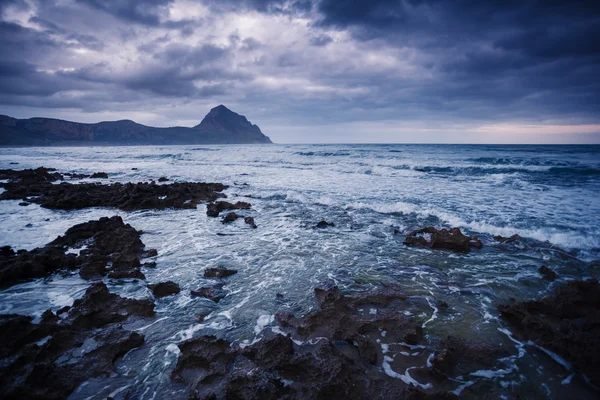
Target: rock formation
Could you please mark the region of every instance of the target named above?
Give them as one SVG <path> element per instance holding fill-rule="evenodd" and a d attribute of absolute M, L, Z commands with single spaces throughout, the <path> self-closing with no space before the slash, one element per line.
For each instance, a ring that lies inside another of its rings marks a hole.
<path fill-rule="evenodd" d="M 162 144 L 238 144 L 271 143 L 270 139 L 262 133 L 259 127 L 250 123 L 245 117 L 228 109 L 220 104 L 209 112 L 199 125 L 191 128 L 185 127 L 175 127 L 161 128 L 145 126 L 130 120 L 111 121 L 89 124 L 46 118 L 15 119 L 8 116 L 0 115 L 0 145 L 8 146 L 13 145 L 23 146 L 64 145 L 133 145 Z"/>

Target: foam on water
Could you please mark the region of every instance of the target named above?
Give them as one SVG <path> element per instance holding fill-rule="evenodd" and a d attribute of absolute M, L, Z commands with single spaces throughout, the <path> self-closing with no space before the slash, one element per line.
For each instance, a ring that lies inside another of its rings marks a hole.
<path fill-rule="evenodd" d="M 154 299 L 145 284 L 173 280 L 182 288 L 181 294 L 156 301 L 157 318 L 128 328 L 145 334 L 145 345 L 128 353 L 118 364 L 116 377 L 91 379 L 72 398 L 98 397 L 177 398 L 185 393 L 168 378 L 178 355 L 177 343 L 205 334 L 216 335 L 244 347 L 261 340 L 264 328 L 283 335 L 274 318 L 279 311 L 302 315 L 317 309 L 313 288 L 331 283 L 348 292 L 367 290 L 385 284 L 399 285 L 410 297 L 410 306 L 398 312 L 417 320 L 427 334 L 422 344 L 380 343 L 385 358 L 381 367 L 390 376 L 426 389 L 430 383 L 416 381 L 410 374 L 411 369 L 430 366 L 437 342 L 448 335 L 470 338 L 484 338 L 505 348 L 511 354 L 491 367 L 451 382 L 455 394 L 464 394 L 486 381 L 512 388 L 522 395 L 530 395 L 527 380 L 538 382 L 536 396 L 563 396 L 566 392 L 589 394 L 585 379 L 575 378 L 556 358 L 514 338 L 498 314 L 497 306 L 512 297 L 523 299 L 538 298 L 553 289 L 536 271 L 543 263 L 557 272 L 559 281 L 600 275 L 588 262 L 600 259 L 600 174 L 600 146 L 588 146 L 273 145 L 269 146 L 194 146 L 0 149 L 0 168 L 54 167 L 63 172 L 91 173 L 101 171 L 109 173 L 108 182 L 150 181 L 166 175 L 171 181 L 205 181 L 226 183 L 229 201 L 250 201 L 253 207 L 246 214 L 255 217 L 258 229 L 250 229 L 241 221 L 227 225 L 206 216 L 205 209 L 123 212 L 112 209 L 91 209 L 68 212 L 44 209 L 34 204 L 22 208 L 17 201 L 0 201 L 0 244 L 27 249 L 45 245 L 73 225 L 105 216 L 120 215 L 125 222 L 144 232 L 142 240 L 148 248 L 157 248 L 156 268 L 142 268 L 146 282 L 105 280 L 110 290 L 128 298 Z M 0 312 L 39 316 L 48 308 L 55 310 L 81 297 L 90 284 L 76 276 L 55 276 L 0 291 Z M 441 227 L 456 226 L 484 241 L 484 247 L 465 255 L 403 246 L 404 233 L 430 225 Z M 190 291 L 215 284 L 202 276 L 205 268 L 222 266 L 237 269 L 238 273 L 223 282 L 228 295 L 218 303 L 190 296 Z M 492 235 L 525 237 L 523 243 L 500 245 Z M 335 227 L 316 229 L 315 225 L 322 220 L 335 223 Z M 380 341 L 394 337 L 394 331 L 377 334 Z M 319 342 L 318 338 L 306 343 L 294 338 L 297 345 Z M 449 304 L 448 310 L 438 306 L 441 299 Z M 571 252 L 565 253 L 551 246 L 558 246 Z M 75 254 L 85 247 L 69 250 Z"/>

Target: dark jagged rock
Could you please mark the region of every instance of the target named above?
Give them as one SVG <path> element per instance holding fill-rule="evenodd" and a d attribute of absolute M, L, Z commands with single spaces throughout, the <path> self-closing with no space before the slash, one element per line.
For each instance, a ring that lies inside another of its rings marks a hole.
<path fill-rule="evenodd" d="M 492 366 L 500 356 L 505 356 L 508 354 L 501 348 L 497 347 L 485 342 L 449 336 L 441 342 L 440 349 L 431 361 L 434 368 L 446 375 L 452 375 L 457 371 L 474 371 Z"/>
<path fill-rule="evenodd" d="M 459 228 L 445 229 L 437 229 L 433 227 L 426 227 L 426 228 L 412 232 L 404 239 L 404 244 L 408 246 L 413 246 L 428 247 L 434 249 L 444 249 L 459 252 L 469 252 L 472 247 L 477 248 L 482 248 L 482 242 L 476 236 L 470 237 L 463 235 Z"/>
<path fill-rule="evenodd" d="M 42 248 L 16 253 L 11 249 L 0 252 L 0 287 L 5 287 L 30 280 L 47 276 L 58 271 L 79 269 L 80 276 L 85 279 L 99 278 L 106 275 L 111 278 L 132 278 L 145 279 L 141 272 L 139 259 L 145 254 L 143 242 L 139 238 L 141 233 L 129 225 L 124 223 L 121 217 L 116 216 L 111 218 L 106 217 L 73 226 L 64 234 Z M 68 248 L 82 248 L 79 254 L 67 254 Z"/>
<path fill-rule="evenodd" d="M 40 184 L 41 183 L 53 182 L 64 179 L 62 175 L 52 168 L 40 167 L 36 169 L 16 170 L 6 169 L 0 171 L 0 180 L 9 180 L 9 183 L 0 183 L 0 186 L 3 186 L 18 182 L 24 185 Z"/>
<path fill-rule="evenodd" d="M 166 281 L 168 282 L 164 282 L 156 284 L 150 284 L 149 287 L 152 291 L 155 297 L 160 298 L 180 293 L 180 287 L 176 283 L 171 281 Z"/>
<path fill-rule="evenodd" d="M 541 266 L 538 270 L 539 273 L 546 279 L 550 281 L 554 281 L 556 279 L 557 275 L 553 270 L 545 266 Z"/>
<path fill-rule="evenodd" d="M 233 210 L 250 209 L 252 204 L 245 202 L 237 202 L 234 204 L 229 202 L 223 201 L 219 201 L 207 204 L 207 216 L 212 217 L 218 217 L 220 213 L 225 210 Z"/>
<path fill-rule="evenodd" d="M 520 338 L 533 341 L 537 344 L 558 354 L 573 364 L 574 367 L 586 375 L 596 385 L 600 385 L 600 285 L 596 279 L 592 279 L 584 281 L 571 281 L 560 286 L 550 295 L 545 297 L 538 301 L 512 302 L 508 304 L 500 305 L 499 310 L 503 318 L 516 329 L 515 335 Z"/>
<path fill-rule="evenodd" d="M 169 181 L 169 179 L 165 177 L 160 177 L 158 180 L 158 182 L 165 182 Z"/>
<path fill-rule="evenodd" d="M 92 179 L 108 179 L 108 174 L 104 172 L 96 172 L 98 173 L 94 173 L 89 177 Z"/>
<path fill-rule="evenodd" d="M 422 334 L 420 327 L 396 310 L 406 299 L 405 295 L 395 290 L 387 289 L 374 293 L 351 296 L 343 296 L 337 288 L 315 290 L 321 309 L 299 319 L 288 314 L 278 314 L 277 319 L 289 336 L 279 335 L 265 330 L 262 340 L 246 348 L 232 347 L 228 341 L 212 336 L 204 336 L 186 341 L 179 345 L 181 354 L 177 364 L 171 375 L 174 380 L 186 383 L 190 389 L 189 396 L 197 398 L 242 398 L 247 399 L 278 398 L 301 399 L 307 398 L 360 399 L 376 397 L 382 399 L 420 399 L 435 398 L 407 385 L 400 380 L 389 377 L 376 364 L 381 355 L 377 338 L 381 338 L 381 329 L 387 330 L 392 341 L 418 342 Z M 358 311 L 365 305 L 380 306 L 376 315 Z M 456 398 L 441 393 L 438 398 Z M 302 343 L 293 341 L 292 337 L 303 339 Z M 348 346 L 352 347 L 354 355 L 348 354 Z"/>
<path fill-rule="evenodd" d="M 361 359 L 370 364 L 381 363 L 381 355 L 377 353 L 379 333 L 384 330 L 390 333 L 390 338 L 411 344 L 416 344 L 421 340 L 423 332 L 421 326 L 411 319 L 397 312 L 396 307 L 401 307 L 407 296 L 403 293 L 391 288 L 386 288 L 382 290 L 353 296 L 343 296 L 337 287 L 329 289 L 315 289 L 315 295 L 321 309 L 299 319 L 288 313 L 278 313 L 276 318 L 283 330 L 304 339 L 313 339 L 319 337 L 326 337 L 332 340 L 344 341 L 350 343 L 357 343 L 357 350 Z M 375 315 L 365 310 L 368 306 L 376 309 Z"/>
<path fill-rule="evenodd" d="M 63 173 L 63 175 L 72 179 L 84 179 L 89 177 L 89 176 L 85 174 L 69 173 Z"/>
<path fill-rule="evenodd" d="M 315 227 L 318 228 L 324 228 L 331 227 L 335 227 L 335 225 L 334 223 L 330 223 L 326 221 L 323 220 L 318 223 L 317 223 Z"/>
<path fill-rule="evenodd" d="M 15 255 L 16 254 L 13 249 L 9 246 L 4 246 L 0 248 L 0 257 L 11 257 Z"/>
<path fill-rule="evenodd" d="M 253 217 L 245 217 L 244 219 L 245 223 L 251 226 L 251 228 L 256 229 L 257 227 L 257 226 Z"/>
<path fill-rule="evenodd" d="M 130 120 L 108 121 L 91 124 L 46 118 L 15 119 L 4 115 L 0 115 L 0 145 L 38 146 L 83 144 L 88 145 L 136 145 L 159 144 L 218 144 L 237 143 L 241 144 L 256 143 L 271 143 L 270 139 L 262 133 L 258 127 L 252 124 L 243 116 L 231 111 L 221 104 L 209 112 L 199 125 L 191 128 L 187 127 L 175 127 L 161 128 L 145 126 Z"/>
<path fill-rule="evenodd" d="M 194 209 L 201 201 L 212 201 L 224 196 L 221 192 L 228 187 L 217 183 L 191 183 L 187 182 L 159 185 L 153 182 L 149 183 L 121 183 L 107 184 L 93 183 L 73 184 L 67 183 L 53 184 L 46 180 L 31 182 L 22 179 L 4 184 L 5 191 L 0 196 L 0 200 L 18 200 L 22 199 L 39 204 L 43 207 L 52 209 L 71 210 L 93 207 L 114 207 L 128 211 L 135 210 L 172 208 L 185 209 Z"/>
<path fill-rule="evenodd" d="M 234 212 L 229 212 L 223 218 L 221 222 L 223 223 L 227 223 L 234 222 L 239 218 L 241 218 L 241 216 L 240 216 Z"/>
<path fill-rule="evenodd" d="M 515 234 L 509 237 L 504 237 L 499 235 L 495 236 L 494 237 L 495 240 L 501 243 L 512 243 L 522 238 L 517 234 Z"/>
<path fill-rule="evenodd" d="M 238 272 L 237 270 L 229 269 L 222 267 L 219 267 L 215 268 L 209 268 L 204 271 L 204 277 L 207 278 L 223 278 L 228 277 L 237 273 Z"/>
<path fill-rule="evenodd" d="M 64 324 L 69 324 L 71 328 L 80 329 L 89 329 L 98 328 L 111 323 L 122 322 L 132 315 L 142 317 L 150 317 L 155 315 L 154 310 L 154 303 L 149 300 L 139 300 L 124 298 L 110 292 L 104 283 L 98 282 L 88 288 L 84 297 L 75 301 L 69 310 L 67 317 L 62 320 Z"/>
<path fill-rule="evenodd" d="M 68 313 L 62 319 L 49 310 L 45 312 L 39 324 L 33 324 L 31 317 L 16 315 L 0 315 L 0 398 L 48 398 L 53 399 L 66 398 L 83 382 L 93 377 L 104 376 L 114 373 L 114 362 L 130 350 L 143 345 L 144 337 L 137 333 L 124 330 L 119 323 L 133 317 L 148 317 L 154 315 L 154 304 L 146 300 L 125 299 L 115 294 L 110 294 L 103 283 L 97 283 L 88 289 L 83 298 L 76 300 L 72 307 L 60 314 Z"/>
<path fill-rule="evenodd" d="M 220 287 L 204 287 L 197 290 L 190 291 L 192 296 L 193 296 L 206 298 L 216 303 L 227 296 L 227 292 Z"/>
<path fill-rule="evenodd" d="M 21 202 L 17 205 L 22 206 L 28 206 L 32 203 L 26 202 Z"/>

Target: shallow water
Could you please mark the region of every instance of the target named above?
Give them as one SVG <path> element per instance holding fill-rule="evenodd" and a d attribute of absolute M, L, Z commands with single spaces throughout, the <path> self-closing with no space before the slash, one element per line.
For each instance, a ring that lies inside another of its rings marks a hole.
<path fill-rule="evenodd" d="M 177 343 L 195 335 L 214 333 L 244 346 L 261 336 L 261 330 L 275 328 L 272 316 L 282 310 L 302 314 L 314 308 L 313 288 L 332 281 L 348 292 L 366 289 L 354 283 L 357 279 L 372 285 L 398 282 L 412 298 L 410 312 L 425 325 L 427 337 L 423 348 L 411 349 L 401 344 L 389 344 L 382 370 L 396 378 L 411 382 L 414 367 L 425 366 L 437 342 L 449 334 L 482 339 L 509 349 L 515 354 L 499 361 L 490 371 L 479 371 L 447 383 L 447 389 L 469 397 L 473 391 L 523 395 L 527 398 L 594 397 L 595 390 L 550 353 L 512 338 L 508 326 L 498 319 L 497 305 L 511 298 L 538 298 L 554 286 L 541 279 L 536 269 L 545 264 L 557 272 L 561 280 L 599 276 L 599 269 L 589 262 L 600 259 L 600 146 L 345 145 L 299 145 L 229 146 L 122 147 L 0 149 L 0 168 L 55 167 L 61 172 L 108 172 L 112 182 L 148 181 L 165 175 L 172 180 L 221 182 L 231 186 L 225 193 L 230 199 L 249 201 L 259 229 L 253 230 L 241 221 L 225 226 L 217 219 L 207 218 L 203 204 L 196 210 L 122 212 L 111 209 L 90 209 L 72 212 L 45 210 L 34 204 L 21 208 L 18 201 L 0 201 L 0 244 L 29 249 L 46 244 L 74 224 L 104 216 L 121 215 L 126 222 L 145 232 L 141 238 L 148 248 L 158 249 L 157 267 L 144 269 L 148 284 L 172 279 L 182 287 L 182 294 L 156 301 L 156 321 L 130 326 L 146 336 L 146 345 L 127 354 L 118 364 L 118 377 L 92 379 L 73 394 L 72 398 L 132 397 L 150 399 L 185 393 L 185 388 L 172 383 L 168 377 L 178 357 Z M 82 296 L 89 283 L 74 275 L 19 285 L 0 292 L 0 312 L 39 315 L 47 308 L 55 310 Z M 484 247 L 467 255 L 405 247 L 402 242 L 405 233 L 428 225 L 455 226 L 482 239 Z M 239 273 L 228 280 L 225 289 L 231 293 L 218 304 L 190 296 L 189 291 L 207 284 L 202 270 L 215 265 L 238 269 Z M 106 281 L 111 290 L 127 297 L 152 298 L 145 282 Z M 516 233 L 526 238 L 520 245 L 500 245 L 491 236 L 509 236 Z M 335 228 L 313 229 L 314 225 L 322 219 L 335 223 Z M 207 310 L 212 313 L 200 324 L 194 316 Z M 442 311 L 435 305 L 442 299 L 451 307 Z M 282 301 L 275 298 L 278 292 L 284 294 Z"/>

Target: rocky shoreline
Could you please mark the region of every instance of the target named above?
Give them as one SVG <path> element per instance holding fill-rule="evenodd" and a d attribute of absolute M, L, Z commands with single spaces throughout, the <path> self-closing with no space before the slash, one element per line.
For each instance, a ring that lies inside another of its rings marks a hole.
<path fill-rule="evenodd" d="M 424 364 L 407 369 L 403 374 L 397 373 L 388 347 L 400 344 L 409 348 L 420 348 L 429 332 L 426 325 L 408 310 L 417 303 L 419 296 L 409 295 L 397 285 L 358 283 L 355 290 L 347 292 L 332 284 L 314 288 L 316 309 L 303 316 L 281 311 L 268 321 L 273 327 L 260 332 L 261 336 L 253 343 L 242 345 L 211 335 L 196 336 L 178 344 L 179 358 L 171 373 L 171 379 L 186 386 L 190 398 L 212 399 L 313 398 L 363 399 L 375 396 L 385 399 L 457 399 L 447 383 L 480 370 L 493 368 L 500 358 L 513 356 L 497 344 L 450 335 L 438 342 Z M 0 315 L 0 398 L 66 398 L 87 379 L 114 374 L 115 363 L 130 350 L 144 345 L 144 335 L 124 328 L 123 323 L 138 320 L 156 321 L 154 300 L 127 299 L 109 291 L 103 280 L 144 280 L 143 267 L 160 267 L 156 262 L 157 251 L 145 248 L 140 232 L 116 215 L 75 225 L 44 247 L 28 251 L 2 247 L 0 251 L 0 289 L 56 274 L 77 274 L 91 283 L 85 295 L 70 306 L 54 312 L 48 309 L 39 321 L 24 315 Z M 51 209 L 72 210 L 93 207 L 108 207 L 127 211 L 151 209 L 189 209 L 206 202 L 208 217 L 217 218 L 227 211 L 221 222 L 230 223 L 242 217 L 251 228 L 257 228 L 253 217 L 236 213 L 252 209 L 251 203 L 222 201 L 227 186 L 219 183 L 57 183 L 69 179 L 108 179 L 106 174 L 83 175 L 59 173 L 53 169 L 40 168 L 25 171 L 0 170 L 1 200 L 21 200 Z M 564 358 L 574 373 L 580 373 L 596 386 L 600 386 L 600 285 L 596 279 L 558 283 L 551 294 L 538 300 L 524 301 L 513 300 L 498 306 L 501 318 L 513 329 L 516 340 L 546 349 Z M 408 233 L 404 245 L 463 254 L 479 249 L 484 245 L 478 238 L 465 235 L 457 228 L 445 229 L 428 227 Z M 189 295 L 206 298 L 216 303 L 229 296 L 222 283 L 228 279 L 237 279 L 237 270 L 220 267 L 204 269 L 204 277 L 215 281 L 214 285 L 193 289 Z M 155 298 L 181 295 L 181 288 L 172 280 L 148 285 Z M 540 269 L 540 279 L 554 280 L 557 274 L 545 266 Z M 510 245 L 520 238 L 496 238 L 501 245 Z M 322 221 L 313 228 L 335 228 L 335 223 Z M 466 387 L 464 394 L 475 396 L 475 388 Z M 493 389 L 490 396 L 501 395 Z M 445 308 L 441 299 L 437 307 Z"/>

